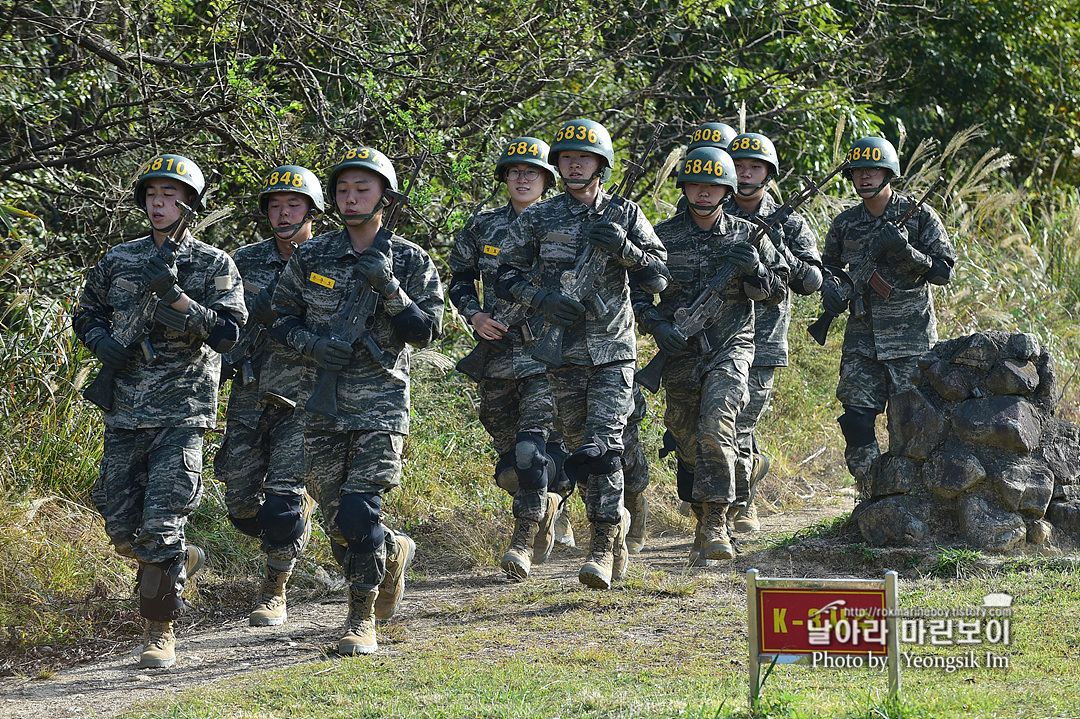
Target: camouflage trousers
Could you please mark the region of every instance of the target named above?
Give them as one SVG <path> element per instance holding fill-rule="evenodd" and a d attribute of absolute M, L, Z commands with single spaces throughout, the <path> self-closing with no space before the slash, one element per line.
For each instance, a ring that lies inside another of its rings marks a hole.
<path fill-rule="evenodd" d="M 374 520 L 367 516 L 359 518 L 360 523 L 371 522 L 379 535 L 394 536 L 381 522 L 381 496 L 400 484 L 404 435 L 383 431 L 314 431 L 309 428 L 304 430 L 304 457 L 307 490 L 319 504 L 324 529 L 337 559 L 347 580 L 354 585 L 373 588 L 381 584 L 385 574 L 386 546 L 382 543 L 370 551 L 358 551 L 350 545 L 341 529 L 342 524 L 357 524 L 358 517 L 339 516 L 343 498 L 350 494 L 378 498 L 378 505 L 374 506 L 369 502 L 360 507 L 361 511 L 369 511 L 375 514 Z"/>
<path fill-rule="evenodd" d="M 95 506 L 104 519 L 106 532 L 118 553 L 150 564 L 170 561 L 185 550 L 185 526 L 187 516 L 198 507 L 202 496 L 202 448 L 205 429 L 189 427 L 136 429 L 131 430 L 106 427 L 100 475 L 92 494 Z"/>
<path fill-rule="evenodd" d="M 546 487 L 532 488 L 521 488 L 516 477 L 514 455 L 518 433 L 538 434 L 544 441 L 558 441 L 559 437 L 552 431 L 553 409 L 549 385 L 545 375 L 539 374 L 525 378 L 513 379 L 483 378 L 478 385 L 480 400 L 479 415 L 481 422 L 491 437 L 499 459 L 496 468 L 496 483 L 513 496 L 513 513 L 516 518 L 538 521 L 543 517 L 547 491 Z"/>
<path fill-rule="evenodd" d="M 879 360 L 852 352 L 846 351 L 842 354 L 836 396 L 845 408 L 853 408 L 877 415 L 885 410 L 889 398 L 915 387 L 914 378 L 917 368 L 918 357 L 907 357 L 890 360 Z M 856 446 L 845 446 L 845 458 L 849 471 L 861 484 L 860 491 L 867 489 L 871 464 L 880 456 L 880 448 L 875 438 L 870 443 Z"/>
<path fill-rule="evenodd" d="M 238 519 L 251 519 L 256 517 L 268 494 L 288 497 L 298 503 L 305 490 L 303 444 L 304 429 L 300 414 L 290 408 L 270 405 L 262 411 L 257 426 L 253 428 L 237 420 L 228 421 L 224 440 L 214 459 L 214 477 L 226 485 L 225 502 L 230 515 Z M 294 560 L 301 550 L 300 539 L 285 546 L 275 546 L 263 539 L 262 550 L 277 560 Z"/>
<path fill-rule="evenodd" d="M 749 361 L 731 359 L 711 362 L 708 370 L 702 374 L 698 355 L 673 356 L 668 361 L 663 378 L 666 395 L 665 427 L 675 438 L 677 445 L 676 455 L 679 461 L 692 475 L 691 495 L 693 503 L 732 503 L 735 498 L 735 471 L 738 452 L 736 441 L 736 419 L 748 400 Z"/>
<path fill-rule="evenodd" d="M 753 466 L 753 457 L 756 450 L 755 429 L 769 403 L 773 388 L 776 367 L 750 367 L 748 380 L 749 400 L 736 419 L 736 441 L 739 454 L 735 469 L 735 504 L 743 506 L 753 500 L 752 489 L 749 485 L 749 479 Z"/>
<path fill-rule="evenodd" d="M 633 384 L 633 396 L 634 408 L 628 419 L 623 435 L 623 458 L 624 489 L 625 493 L 639 494 L 645 491 L 649 484 L 649 469 L 640 437 L 640 426 L 647 413 L 647 405 L 645 397 L 639 385 Z"/>
<path fill-rule="evenodd" d="M 595 366 L 570 365 L 548 370 L 548 376 L 554 408 L 555 427 L 563 437 L 568 449 L 573 452 L 581 448 L 586 441 L 598 441 L 608 449 L 621 453 L 624 449 L 623 438 L 627 420 L 634 408 L 633 387 L 634 362 L 627 361 Z M 624 480 L 623 472 L 621 468 L 613 472 L 602 475 L 589 474 L 585 488 L 586 516 L 591 523 L 615 523 L 621 520 L 620 508 L 623 500 Z"/>

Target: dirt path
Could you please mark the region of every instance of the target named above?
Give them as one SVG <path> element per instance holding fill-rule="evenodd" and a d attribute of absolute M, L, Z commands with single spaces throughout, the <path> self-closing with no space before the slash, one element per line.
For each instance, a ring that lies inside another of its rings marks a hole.
<path fill-rule="evenodd" d="M 0 685 L 0 719 L 56 719 L 117 716 L 143 702 L 156 702 L 181 692 L 234 681 L 253 673 L 306 663 L 337 660 L 334 650 L 346 612 L 343 592 L 315 601 L 289 604 L 289 622 L 281 627 L 251 628 L 244 617 L 203 629 L 196 626 L 179 632 L 177 665 L 168 670 L 138 670 L 133 659 L 134 644 L 101 660 L 60 671 L 45 678 L 16 677 L 4 679 Z M 509 593 L 515 589 L 494 566 L 472 571 L 441 574 L 409 583 L 397 621 L 406 624 L 412 640 L 436 640 L 447 633 L 456 615 L 455 611 L 430 611 L 431 606 L 445 610 L 470 605 L 481 595 L 493 597 Z M 767 574 L 790 574 L 790 553 L 785 550 L 761 551 L 769 538 L 784 534 L 850 509 L 850 501 L 763 518 L 763 531 L 734 562 L 739 571 L 755 566 Z M 681 532 L 651 537 L 646 549 L 633 561 L 654 571 L 681 572 L 689 547 L 690 537 Z M 577 576 L 583 557 L 582 550 L 557 548 L 550 562 L 536 569 L 536 579 L 578 589 Z M 380 653 L 402 651 L 392 645 L 380 647 Z M 731 566 L 720 567 L 730 577 Z"/>

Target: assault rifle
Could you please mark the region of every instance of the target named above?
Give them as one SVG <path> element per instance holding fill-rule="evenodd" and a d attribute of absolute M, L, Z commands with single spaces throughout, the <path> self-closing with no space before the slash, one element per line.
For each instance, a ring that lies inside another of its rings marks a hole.
<path fill-rule="evenodd" d="M 607 306 L 598 293 L 598 285 L 607 266 L 607 254 L 590 243 L 572 269 L 563 272 L 560 278 L 561 292 L 571 298 L 580 302 L 597 318 L 606 314 Z M 619 186 L 598 221 L 605 222 L 615 204 L 614 198 L 629 199 L 634 185 L 645 171 L 643 164 L 656 148 L 665 123 L 658 123 L 642 155 L 642 164 L 624 160 L 626 166 Z M 547 332 L 531 355 L 535 359 L 555 368 L 562 366 L 562 348 L 566 326 L 551 322 Z"/>
<path fill-rule="evenodd" d="M 370 285 L 364 277 L 359 277 L 338 315 L 339 320 L 330 335 L 331 339 L 338 340 L 354 346 L 359 341 L 365 346 L 376 363 L 380 362 L 384 354 L 372 334 L 379 295 Z M 316 389 L 304 406 L 307 411 L 331 417 L 338 416 L 337 387 L 340 370 L 321 369 Z M 403 193 L 387 189 L 386 193 L 391 199 L 391 203 L 385 214 L 379 234 L 388 240 L 402 219 L 418 174 L 426 161 L 428 154 L 426 149 L 419 157 Z"/>
<path fill-rule="evenodd" d="M 893 288 L 882 276 L 876 266 L 882 252 L 881 243 L 882 232 L 878 232 L 871 241 L 868 252 L 860 263 L 850 274 L 837 267 L 828 267 L 831 276 L 824 281 L 834 283 L 841 297 L 850 302 L 850 316 L 857 318 L 865 314 L 865 301 L 863 296 L 867 286 L 873 289 L 878 295 L 887 300 Z M 945 181 L 945 176 L 943 171 L 930 188 L 899 217 L 887 221 L 902 229 L 929 198 Z M 807 328 L 807 332 L 819 345 L 824 346 L 831 323 L 838 316 L 823 309 L 817 320 Z"/>
<path fill-rule="evenodd" d="M 680 308 L 675 313 L 674 328 L 686 341 L 697 335 L 703 354 L 713 350 L 707 335 L 702 331 L 713 324 L 719 315 L 724 302 L 723 293 L 725 289 L 737 275 L 738 269 L 728 261 L 716 273 L 702 292 L 689 307 Z M 792 212 L 820 191 L 830 180 L 847 167 L 849 161 L 845 160 L 817 184 L 807 182 L 803 189 L 793 195 L 765 220 L 759 217 L 752 218 L 757 227 L 748 241 L 756 247 L 762 236 L 771 235 L 787 218 Z M 654 393 L 658 392 L 668 356 L 662 349 L 647 365 L 634 375 L 637 383 Z"/>
<path fill-rule="evenodd" d="M 147 327 L 153 320 L 159 300 L 146 283 L 140 288 L 135 311 L 119 315 L 114 314 L 111 333 L 114 340 L 126 348 L 138 343 L 146 364 L 151 365 L 156 362 L 157 356 L 149 340 Z M 82 396 L 106 412 L 113 410 L 116 369 L 102 367 L 94 381 L 84 389 Z M 171 266 L 175 264 L 176 257 L 190 225 L 196 214 L 195 210 L 177 199 L 176 203 L 181 211 L 181 216 L 176 226 L 156 252 Z M 208 180 L 193 205 L 199 208 L 210 184 Z"/>
<path fill-rule="evenodd" d="M 471 351 L 456 363 L 455 369 L 476 382 L 481 382 L 492 354 L 503 352 L 513 339 L 509 332 L 514 326 L 520 326 L 523 337 L 526 342 L 532 342 L 534 337 L 529 326 L 527 309 L 521 304 L 500 299 L 494 304 L 491 317 L 508 327 L 508 332 L 504 334 L 505 346 L 497 341 L 492 341 L 481 338 L 476 332 L 473 333 L 478 342 Z"/>
<path fill-rule="evenodd" d="M 266 332 L 266 325 L 249 322 L 244 328 L 238 340 L 231 350 L 222 356 L 223 363 L 236 370 L 242 384 L 246 386 L 253 384 L 256 379 L 251 361 L 255 348 Z M 272 298 L 279 278 L 275 278 L 265 288 Z"/>

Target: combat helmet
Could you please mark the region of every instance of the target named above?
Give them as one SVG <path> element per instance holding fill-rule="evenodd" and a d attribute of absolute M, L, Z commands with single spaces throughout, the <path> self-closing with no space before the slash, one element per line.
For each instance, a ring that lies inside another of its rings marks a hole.
<path fill-rule="evenodd" d="M 711 146 L 702 146 L 690 151 L 684 159 L 676 179 L 676 186 L 681 190 L 686 182 L 728 186 L 732 192 L 737 190 L 738 184 L 736 172 L 733 161 L 727 152 L 719 148 Z M 715 205 L 711 206 L 703 216 L 710 214 L 718 208 L 730 193 L 726 193 Z M 687 204 L 695 213 L 701 215 L 699 210 L 704 208 Z"/>
<path fill-rule="evenodd" d="M 702 123 L 692 134 L 690 142 L 687 148 L 688 153 L 700 147 L 716 147 L 727 151 L 730 144 L 737 134 L 736 130 L 727 124 L 719 122 Z"/>
<path fill-rule="evenodd" d="M 843 173 L 847 179 L 852 180 L 852 170 L 858 168 L 882 168 L 887 170 L 891 173 L 876 189 L 870 197 L 874 197 L 901 174 L 898 155 L 893 145 L 887 139 L 878 137 L 864 137 L 853 143 L 846 157 L 848 164 Z"/>
<path fill-rule="evenodd" d="M 545 189 L 549 188 L 554 185 L 558 172 L 548 161 L 550 149 L 546 142 L 531 136 L 521 136 L 513 139 L 506 145 L 495 166 L 494 174 L 496 180 L 501 182 L 505 181 L 505 167 L 512 164 L 526 164 L 536 166 L 547 173 Z"/>
<path fill-rule="evenodd" d="M 197 196 L 201 194 L 205 186 L 205 179 L 203 173 L 196 163 L 185 157 L 174 154 L 161 154 L 154 157 L 144 165 L 136 181 L 134 189 L 134 201 L 141 209 L 145 210 L 146 185 L 151 180 L 159 178 L 175 180 L 190 188 L 193 194 Z"/>
<path fill-rule="evenodd" d="M 313 211 L 323 212 L 325 208 L 323 190 L 320 182 L 313 172 L 303 167 L 292 165 L 275 167 L 266 177 L 259 193 L 259 207 L 263 215 L 267 214 L 268 205 L 271 194 L 279 192 L 291 192 L 307 196 L 311 202 Z"/>
<path fill-rule="evenodd" d="M 602 166 L 593 177 L 599 177 L 601 184 L 610 180 L 614 163 L 613 145 L 608 131 L 597 122 L 586 119 L 577 119 L 566 122 L 560 129 L 550 147 L 549 154 L 549 163 L 557 168 L 559 153 L 563 151 L 584 151 L 599 155 L 603 160 Z M 582 187 L 586 186 L 594 179 L 589 177 L 587 182 L 574 182 Z M 564 185 L 567 181 L 563 177 Z"/>
<path fill-rule="evenodd" d="M 733 139 L 728 150 L 733 159 L 750 159 L 759 160 L 769 165 L 769 173 L 764 182 L 740 184 L 739 194 L 752 196 L 762 187 L 768 184 L 769 180 L 779 173 L 779 163 L 775 148 L 771 140 L 764 135 L 757 133 L 742 133 Z M 751 191 L 744 193 L 744 188 Z"/>

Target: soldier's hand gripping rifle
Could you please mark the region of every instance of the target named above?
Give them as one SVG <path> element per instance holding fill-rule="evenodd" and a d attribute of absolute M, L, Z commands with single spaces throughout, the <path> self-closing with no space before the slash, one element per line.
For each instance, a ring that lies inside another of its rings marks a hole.
<path fill-rule="evenodd" d="M 134 312 L 119 314 L 114 312 L 111 334 L 112 338 L 124 347 L 130 347 L 137 343 L 141 349 L 146 365 L 156 363 L 157 356 L 149 341 L 147 327 L 153 320 L 159 299 L 145 282 L 139 292 Z M 114 405 L 115 378 L 118 370 L 103 366 L 94 381 L 84 389 L 82 396 L 106 412 L 111 411 Z M 181 216 L 176 226 L 157 251 L 158 255 L 171 266 L 175 264 L 176 257 L 189 227 L 196 214 L 195 210 L 177 199 L 176 203 L 181 211 Z M 193 206 L 200 207 L 206 192 L 211 183 L 207 181 Z"/>
<path fill-rule="evenodd" d="M 598 286 L 607 266 L 607 254 L 590 243 L 572 269 L 563 272 L 560 278 L 561 293 L 581 303 L 597 318 L 606 314 L 608 307 L 598 292 Z M 658 123 L 641 157 L 641 163 L 625 160 L 623 177 L 613 196 L 628 200 L 635 184 L 644 172 L 644 163 L 656 148 L 665 123 Z M 555 323 L 551 323 L 544 337 L 532 354 L 533 358 L 552 367 L 560 367 L 562 363 L 562 348 L 566 326 Z M 605 222 L 617 203 L 611 200 L 598 221 Z"/>
<path fill-rule="evenodd" d="M 717 272 L 703 291 L 690 306 L 678 309 L 675 314 L 673 325 L 677 333 L 686 341 L 697 335 L 703 355 L 713 350 L 704 331 L 719 317 L 724 301 L 723 293 L 738 273 L 738 269 L 731 262 L 726 262 Z M 755 216 L 754 221 L 757 227 L 749 242 L 756 246 L 763 236 L 770 236 L 787 218 L 792 212 L 816 194 L 834 177 L 849 165 L 846 160 L 816 184 L 808 182 L 803 189 L 793 195 L 765 220 Z M 668 356 L 662 349 L 647 365 L 634 375 L 637 383 L 654 393 L 658 392 Z"/>
<path fill-rule="evenodd" d="M 850 304 L 851 317 L 861 317 L 865 312 L 863 295 L 867 286 L 873 289 L 878 295 L 887 300 L 893 288 L 882 276 L 877 269 L 877 262 L 883 252 L 883 233 L 878 231 L 872 239 L 867 253 L 860 263 L 850 274 L 837 267 L 827 268 L 831 276 L 826 278 L 825 282 L 832 282 L 841 298 Z M 930 188 L 899 217 L 888 220 L 898 228 L 903 228 L 929 198 L 945 181 L 944 170 Z M 816 321 L 807 328 L 807 332 L 819 345 L 824 346 L 831 323 L 838 315 L 824 309 Z"/>
<path fill-rule="evenodd" d="M 248 386 L 254 383 L 256 379 L 251 361 L 259 342 L 266 332 L 266 325 L 250 321 L 245 326 L 238 340 L 231 350 L 224 354 L 222 358 L 224 365 L 234 369 L 239 377 L 242 384 Z M 265 288 L 260 288 L 260 292 L 265 289 L 272 299 L 279 277 L 271 281 Z"/>
<path fill-rule="evenodd" d="M 381 362 L 384 352 L 378 345 L 372 333 L 379 296 L 364 277 L 359 277 L 338 314 L 339 320 L 333 328 L 329 338 L 355 346 L 358 341 L 364 345 L 376 363 Z M 331 417 L 338 416 L 337 387 L 340 370 L 321 369 L 315 390 L 304 406 L 307 411 Z M 392 200 L 379 231 L 388 240 L 402 219 L 418 174 L 426 161 L 428 153 L 426 149 L 419 157 L 403 193 L 387 189 L 386 193 Z"/>
<path fill-rule="evenodd" d="M 478 344 L 456 364 L 455 369 L 476 382 L 480 382 L 483 378 L 492 354 L 500 353 L 509 348 L 513 340 L 510 331 L 515 326 L 520 326 L 523 337 L 526 342 L 531 342 L 534 338 L 528 322 L 528 311 L 524 305 L 500 299 L 493 305 L 491 317 L 506 326 L 508 330 L 501 340 L 486 340 L 473 332 Z"/>

